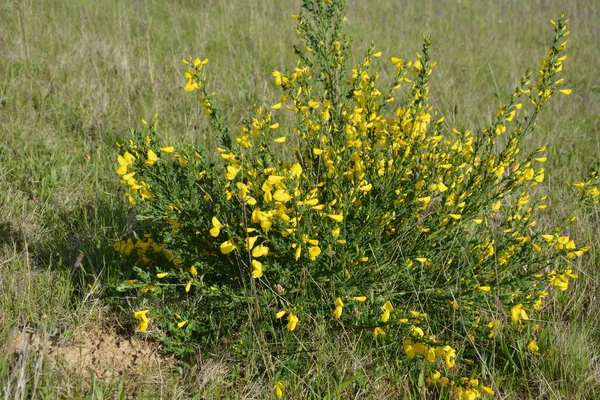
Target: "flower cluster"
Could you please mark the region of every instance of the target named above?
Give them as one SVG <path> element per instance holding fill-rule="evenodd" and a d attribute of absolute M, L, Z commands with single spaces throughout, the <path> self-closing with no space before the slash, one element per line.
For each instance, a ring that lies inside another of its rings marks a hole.
<path fill-rule="evenodd" d="M 383 84 L 377 69 L 386 67 L 381 52 L 371 45 L 358 66 L 346 68 L 350 40 L 343 31 L 344 0 L 305 1 L 302 13 L 296 16 L 302 46 L 297 49 L 298 63 L 291 71 L 273 71 L 274 84 L 282 89 L 282 96 L 270 106 L 256 107 L 234 135 L 221 118 L 204 76 L 209 60 L 187 58 L 184 90 L 198 95 L 219 141 L 216 152 L 185 146 L 160 146 L 157 142 L 158 122 L 148 126 L 122 147 L 117 172 L 128 189 L 126 195 L 138 219 L 135 241 L 129 238 L 115 244 L 115 249 L 133 261 L 135 278 L 125 281 L 119 289 L 137 294 L 139 306 L 146 310 L 135 312 L 140 331 L 153 330 L 147 312 L 155 314 L 156 330 L 170 335 L 168 342 L 196 343 L 239 334 L 251 319 L 272 327 L 273 335 L 303 335 L 316 320 L 356 332 L 371 331 L 373 342 L 402 343 L 400 350 L 411 360 L 422 357 L 434 371 L 427 380 L 434 386 L 447 387 L 460 399 L 473 399 L 494 392 L 475 379 L 442 377 L 438 366 L 452 375 L 461 351 L 464 359 L 494 349 L 491 345 L 504 325 L 524 333 L 530 314 L 540 309 L 553 288 L 564 291 L 577 276 L 572 261 L 589 249 L 561 230 L 538 231 L 536 217 L 547 208 L 547 200 L 532 189 L 544 181 L 545 147 L 526 154 L 521 141 L 532 130 L 540 109 L 558 91 L 568 96 L 570 90 L 560 89 L 564 79 L 558 77 L 566 57 L 566 20 L 562 17 L 555 22 L 555 39 L 534 83 L 528 71 L 505 103 L 499 106 L 493 123 L 476 132 L 452 128 L 429 104 L 429 80 L 436 62 L 430 60 L 428 38 L 414 61 L 391 57 L 391 82 Z M 283 382 L 275 385 L 276 397 L 283 397 Z"/>

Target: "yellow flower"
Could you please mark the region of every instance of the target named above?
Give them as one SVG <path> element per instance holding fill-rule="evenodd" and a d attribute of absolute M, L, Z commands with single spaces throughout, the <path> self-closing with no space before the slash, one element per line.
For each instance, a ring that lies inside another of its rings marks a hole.
<path fill-rule="evenodd" d="M 283 397 L 283 393 L 284 387 L 283 383 L 280 381 L 278 381 L 275 386 L 274 388 L 275 392 L 277 398 L 280 399 Z"/>
<path fill-rule="evenodd" d="M 147 321 L 151 320 L 147 317 L 149 310 L 142 310 L 134 312 L 134 318 L 138 320 Z"/>
<path fill-rule="evenodd" d="M 286 310 L 282 310 L 280 311 L 276 314 L 276 318 L 279 319 L 281 319 L 287 312 Z"/>
<path fill-rule="evenodd" d="M 390 317 L 390 311 L 385 310 L 381 317 L 382 322 L 387 323 Z"/>
<path fill-rule="evenodd" d="M 220 232 L 220 230 L 224 227 L 215 216 L 212 217 L 212 222 L 213 228 L 211 228 L 210 233 L 211 236 L 215 237 L 219 236 Z"/>
<path fill-rule="evenodd" d="M 386 323 L 389 320 L 391 311 L 394 309 L 390 301 L 389 300 L 382 306 L 382 310 L 384 310 L 384 312 L 381 317 L 382 322 Z"/>
<path fill-rule="evenodd" d="M 354 300 L 358 301 L 362 303 L 362 302 L 366 301 L 367 297 L 365 296 L 355 296 L 357 297 L 353 297 L 353 301 Z"/>
<path fill-rule="evenodd" d="M 300 164 L 298 163 L 294 163 L 290 169 L 290 172 L 292 176 L 296 177 L 300 177 L 300 176 L 302 172 L 302 168 Z"/>
<path fill-rule="evenodd" d="M 178 328 L 180 328 L 180 329 L 184 327 L 188 322 L 189 321 L 185 320 L 183 321 L 182 321 L 177 324 Z"/>
<path fill-rule="evenodd" d="M 197 275 L 197 269 L 193 266 L 191 266 L 189 270 L 191 275 L 194 277 L 198 276 Z"/>
<path fill-rule="evenodd" d="M 191 279 L 186 285 L 185 289 L 186 293 L 190 291 L 192 283 Z"/>
<path fill-rule="evenodd" d="M 132 164 L 135 159 L 129 152 L 125 152 L 123 156 L 119 155 L 118 154 L 117 160 L 119 167 L 117 171 L 118 175 L 122 175 L 126 174 L 128 170 L 128 166 Z"/>
<path fill-rule="evenodd" d="M 156 274 L 157 278 L 161 279 L 167 276 L 169 274 L 166 272 L 161 272 L 163 273 L 158 273 Z"/>
<path fill-rule="evenodd" d="M 234 166 L 228 165 L 226 169 L 227 169 L 227 171 L 226 178 L 229 180 L 233 180 L 237 174 L 240 170 L 241 169 Z"/>
<path fill-rule="evenodd" d="M 292 199 L 292 196 L 284 189 L 277 189 L 273 195 L 273 198 L 277 201 L 283 203 L 285 203 Z"/>
<path fill-rule="evenodd" d="M 134 314 L 134 318 L 141 321 L 140 322 L 137 328 L 139 332 L 144 332 L 147 330 L 149 323 L 151 319 L 147 317 L 147 312 L 148 314 L 149 310 L 142 310 L 140 311 L 136 311 Z"/>
<path fill-rule="evenodd" d="M 253 247 L 258 238 L 258 236 L 253 236 L 255 237 L 248 237 L 246 240 L 246 249 L 248 250 L 252 250 Z"/>
<path fill-rule="evenodd" d="M 269 251 L 269 248 L 263 245 L 258 245 L 252 249 L 252 256 L 256 258 L 257 258 L 268 255 Z"/>
<path fill-rule="evenodd" d="M 290 312 L 288 315 L 288 320 L 287 329 L 290 331 L 294 331 L 296 327 L 296 326 L 299 321 L 298 317 L 294 314 Z"/>
<path fill-rule="evenodd" d="M 139 332 L 145 332 L 147 329 L 149 325 L 150 320 L 146 321 L 141 320 L 137 328 Z"/>
<path fill-rule="evenodd" d="M 572 90 L 570 89 L 563 89 L 558 91 L 560 92 L 560 93 L 567 96 L 571 94 L 572 92 Z"/>
<path fill-rule="evenodd" d="M 562 274 L 558 274 L 556 275 L 551 277 L 550 279 L 550 283 L 555 286 L 562 291 L 566 291 L 568 289 L 569 283 L 569 282 L 566 276 Z"/>
<path fill-rule="evenodd" d="M 386 311 L 393 311 L 394 308 L 393 307 L 390 301 L 388 300 L 382 307 L 383 310 Z"/>
<path fill-rule="evenodd" d="M 252 260 L 251 262 L 252 268 L 253 266 L 252 277 L 255 278 L 259 278 L 263 276 L 263 264 L 256 260 Z"/>
<path fill-rule="evenodd" d="M 236 247 L 230 240 L 223 242 L 220 246 L 221 253 L 225 255 L 230 253 L 237 248 Z"/>
<path fill-rule="evenodd" d="M 491 289 L 491 287 L 489 286 L 479 286 L 478 289 L 483 292 L 489 292 Z"/>
<path fill-rule="evenodd" d="M 386 332 L 382 329 L 380 327 L 376 327 L 373 332 L 374 336 L 376 337 L 381 336 L 382 338 L 386 336 Z"/>
<path fill-rule="evenodd" d="M 492 389 L 488 387 L 484 386 L 482 386 L 481 389 L 484 393 L 490 396 L 493 396 L 495 393 L 496 392 Z"/>
<path fill-rule="evenodd" d="M 295 250 L 295 259 L 297 262 L 300 257 L 301 255 L 301 250 L 302 250 L 301 246 L 297 246 Z"/>
<path fill-rule="evenodd" d="M 340 319 L 340 318 L 342 314 L 344 304 L 341 299 L 339 297 L 335 299 L 335 303 L 336 307 L 333 313 L 333 317 L 336 319 Z"/>
<path fill-rule="evenodd" d="M 308 251 L 310 260 L 312 261 L 316 260 L 316 257 L 320 255 L 321 251 L 321 249 L 317 246 L 311 246 Z"/>
<path fill-rule="evenodd" d="M 171 153 L 175 151 L 173 150 L 175 150 L 173 146 L 170 146 L 166 147 L 160 148 L 162 149 L 160 150 L 166 153 Z"/>
<path fill-rule="evenodd" d="M 286 139 L 286 137 L 284 136 L 280 137 L 279 137 L 273 140 L 273 142 L 278 143 L 285 143 Z"/>
<path fill-rule="evenodd" d="M 151 166 L 157 161 L 159 160 L 159 159 L 155 153 L 151 150 L 148 150 L 147 156 L 146 165 Z"/>
<path fill-rule="evenodd" d="M 536 340 L 531 340 L 528 344 L 527 348 L 528 348 L 529 351 L 536 355 L 539 355 L 539 348 L 537 344 Z"/>
<path fill-rule="evenodd" d="M 519 303 L 520 304 L 517 304 L 511 308 L 511 318 L 513 322 L 518 322 L 521 320 L 527 320 L 529 319 L 527 314 L 524 308 L 523 304 Z"/>
<path fill-rule="evenodd" d="M 327 214 L 328 217 L 337 222 L 342 222 L 343 220 L 343 214 L 341 213 L 337 214 Z"/>

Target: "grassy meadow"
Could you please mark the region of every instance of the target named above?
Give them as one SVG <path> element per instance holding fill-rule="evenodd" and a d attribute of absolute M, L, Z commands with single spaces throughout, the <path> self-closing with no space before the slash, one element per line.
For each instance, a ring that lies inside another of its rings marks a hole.
<path fill-rule="evenodd" d="M 273 383 L 263 371 L 257 371 L 252 356 L 242 363 L 225 354 L 206 354 L 185 368 L 172 359 L 156 357 L 156 346 L 135 333 L 127 300 L 107 288 L 123 279 L 119 272 L 124 263 L 111 246 L 133 226 L 116 174 L 117 141 L 127 140 L 130 130 L 158 113 L 164 141 L 210 144 L 208 122 L 196 97 L 185 94 L 182 59 L 190 55 L 209 59 L 208 79 L 232 128 L 256 105 L 273 105 L 280 94 L 272 82 L 271 72 L 294 65 L 295 23 L 289 16 L 298 11 L 299 1 L 217 1 L 24 0 L 0 3 L 0 391 L 6 398 L 274 398 Z M 578 263 L 579 278 L 565 294 L 558 294 L 542 315 L 547 323 L 539 339 L 549 350 L 540 357 L 520 356 L 500 368 L 490 364 L 487 379 L 502 399 L 600 399 L 600 208 L 578 206 L 567 183 L 583 179 L 589 165 L 600 158 L 600 7 L 594 2 L 444 0 L 434 1 L 348 0 L 347 14 L 356 62 L 372 41 L 383 52 L 382 63 L 389 72 L 389 56 L 412 57 L 420 48 L 423 33 L 431 35 L 433 59 L 438 62 L 432 77 L 432 103 L 446 118 L 447 129 L 476 129 L 493 119 L 497 105 L 508 97 L 527 67 L 536 68 L 553 38 L 549 20 L 564 12 L 570 19 L 565 79 L 572 96 L 556 96 L 540 116 L 538 129 L 526 139 L 530 149 L 547 144 L 546 180 L 537 188 L 550 197 L 550 206 L 541 223 L 554 224 L 574 215 L 578 217 L 570 234 L 593 248 Z M 305 357 L 311 371 L 286 387 L 287 398 L 432 398 L 419 380 L 401 369 L 383 368 L 358 339 L 329 337 L 326 332 L 315 332 L 314 352 Z M 98 377 L 97 369 L 73 368 L 52 350 L 77 340 L 104 336 L 146 347 L 133 368 L 116 368 L 112 378 Z"/>

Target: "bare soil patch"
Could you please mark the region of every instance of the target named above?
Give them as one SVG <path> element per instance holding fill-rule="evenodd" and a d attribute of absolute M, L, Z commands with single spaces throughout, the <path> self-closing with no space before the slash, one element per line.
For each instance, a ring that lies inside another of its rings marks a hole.
<path fill-rule="evenodd" d="M 125 337 L 110 331 L 88 330 L 77 332 L 68 339 L 64 339 L 60 337 L 44 337 L 22 330 L 15 334 L 11 351 L 18 360 L 31 350 L 47 355 L 50 361 L 64 367 L 71 373 L 89 376 L 90 370 L 99 378 L 105 380 L 126 374 L 131 375 L 142 375 L 150 368 L 159 368 L 163 369 L 174 364 L 174 359 L 161 353 L 159 344 L 132 337 Z"/>

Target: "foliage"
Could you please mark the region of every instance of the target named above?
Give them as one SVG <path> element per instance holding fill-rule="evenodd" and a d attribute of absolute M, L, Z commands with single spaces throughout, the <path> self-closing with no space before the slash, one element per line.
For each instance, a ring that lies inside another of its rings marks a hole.
<path fill-rule="evenodd" d="M 133 236 L 115 244 L 115 248 L 132 262 L 131 277 L 118 288 L 136 298 L 138 331 L 150 330 L 173 351 L 183 355 L 195 351 L 195 346 L 227 340 L 235 351 L 245 355 L 248 341 L 260 335 L 265 351 L 275 354 L 283 347 L 294 351 L 319 326 L 358 334 L 367 331 L 373 344 L 401 352 L 427 371 L 428 383 L 468 400 L 494 391 L 479 382 L 477 360 L 486 361 L 500 337 L 527 341 L 530 352 L 540 352 L 528 321 L 553 290 L 566 291 L 574 275 L 572 261 L 585 253 L 561 226 L 549 231 L 537 229 L 537 218 L 547 207 L 547 198 L 538 196 L 535 187 L 544 181 L 545 147 L 524 155 L 522 142 L 534 129 L 540 110 L 555 93 L 571 94 L 569 89 L 561 89 L 567 21 L 562 16 L 555 23 L 555 36 L 547 56 L 542 60 L 535 83 L 527 71 L 489 125 L 474 133 L 449 127 L 429 103 L 429 80 L 435 63 L 430 58 L 428 37 L 415 61 L 391 57 L 393 72 L 388 80 L 379 76 L 380 53 L 371 45 L 358 66 L 347 68 L 350 39 L 344 32 L 344 0 L 304 0 L 301 14 L 296 16 L 301 44 L 296 49 L 298 64 L 288 72 L 273 71 L 274 83 L 283 90 L 279 102 L 269 107 L 257 107 L 241 124 L 238 134 L 232 134 L 215 104 L 215 94 L 207 87 L 205 71 L 208 60 L 187 59 L 185 91 L 196 93 L 219 142 L 217 150 L 158 144 L 159 124 L 157 118 L 122 146 L 117 169 L 138 223 Z M 284 396 L 284 384 L 277 380 L 276 397 Z"/>

